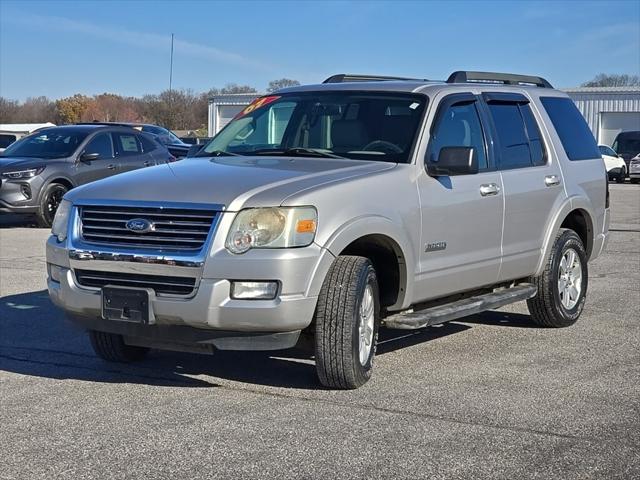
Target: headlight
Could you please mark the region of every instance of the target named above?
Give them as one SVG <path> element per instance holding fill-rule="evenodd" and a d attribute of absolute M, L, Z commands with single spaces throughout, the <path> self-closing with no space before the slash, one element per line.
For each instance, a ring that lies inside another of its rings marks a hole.
<path fill-rule="evenodd" d="M 226 241 L 226 248 L 233 253 L 240 254 L 245 252 L 252 248 L 275 248 L 302 247 L 310 245 L 313 241 L 315 236 L 317 223 L 317 213 L 314 207 L 284 207 L 280 208 L 258 208 L 242 210 L 236 215 Z"/>
<path fill-rule="evenodd" d="M 66 238 L 68 229 L 68 225 L 72 203 L 67 200 L 63 199 L 59 205 L 54 218 L 51 231 L 52 235 L 56 236 L 59 242 L 63 242 Z"/>
<path fill-rule="evenodd" d="M 34 177 L 38 175 L 43 171 L 45 166 L 37 168 L 17 171 L 7 172 L 0 174 L 3 177 L 9 179 L 25 179 Z"/>

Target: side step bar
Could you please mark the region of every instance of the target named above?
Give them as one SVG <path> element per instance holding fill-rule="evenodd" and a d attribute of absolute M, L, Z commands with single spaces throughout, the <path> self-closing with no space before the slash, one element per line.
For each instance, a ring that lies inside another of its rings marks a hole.
<path fill-rule="evenodd" d="M 413 312 L 402 312 L 385 318 L 384 323 L 387 328 L 411 330 L 418 329 L 475 314 L 534 297 L 537 292 L 537 287 L 528 283 L 523 283 L 512 287 L 495 291 L 490 293 L 479 295 Z"/>

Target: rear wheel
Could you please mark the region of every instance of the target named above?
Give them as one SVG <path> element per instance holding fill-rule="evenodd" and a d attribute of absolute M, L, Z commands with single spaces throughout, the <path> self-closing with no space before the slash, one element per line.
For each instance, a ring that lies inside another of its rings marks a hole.
<path fill-rule="evenodd" d="M 366 257 L 350 256 L 340 256 L 334 262 L 322 286 L 315 315 L 315 353 L 317 374 L 321 383 L 326 387 L 340 389 L 353 389 L 359 387 L 368 381 L 371 376 L 379 324 L 379 290 L 375 271 L 370 261 Z"/>
<path fill-rule="evenodd" d="M 122 335 L 90 330 L 89 333 L 91 344 L 95 353 L 101 358 L 110 362 L 129 363 L 135 361 L 142 360 L 150 350 L 144 347 L 132 346 L 125 344 Z"/>
<path fill-rule="evenodd" d="M 38 213 L 36 214 L 37 222 L 40 227 L 51 227 L 56 212 L 61 202 L 63 197 L 68 190 L 66 186 L 56 183 L 54 183 L 47 186 L 42 194 Z"/>
<path fill-rule="evenodd" d="M 640 178 L 634 178 L 630 179 L 630 181 L 633 185 L 634 184 L 640 183 Z"/>
<path fill-rule="evenodd" d="M 541 326 L 550 327 L 564 327 L 569 326 L 576 322 L 584 307 L 588 283 L 588 273 L 586 252 L 580 238 L 573 230 L 561 229 L 556 238 L 545 269 L 541 275 L 533 278 L 532 282 L 538 287 L 538 294 L 527 302 L 528 308 L 534 322 Z"/>

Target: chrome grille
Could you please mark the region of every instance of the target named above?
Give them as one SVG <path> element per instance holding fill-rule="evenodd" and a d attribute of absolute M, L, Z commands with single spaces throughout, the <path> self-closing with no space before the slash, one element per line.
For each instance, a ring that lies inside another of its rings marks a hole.
<path fill-rule="evenodd" d="M 149 288 L 153 289 L 158 294 L 181 295 L 189 295 L 194 291 L 196 283 L 196 279 L 191 277 L 180 277 L 112 272 L 76 269 L 74 272 L 76 277 L 77 283 L 82 286 L 96 288 L 101 288 L 107 285 L 126 287 Z"/>
<path fill-rule="evenodd" d="M 174 250 L 199 250 L 203 247 L 216 214 L 216 210 L 152 207 L 105 206 L 80 206 L 81 232 L 82 239 L 87 243 L 113 245 L 124 247 L 131 247 Z M 141 218 L 153 222 L 153 230 L 146 233 L 140 233 L 126 229 L 127 221 L 137 218 Z"/>

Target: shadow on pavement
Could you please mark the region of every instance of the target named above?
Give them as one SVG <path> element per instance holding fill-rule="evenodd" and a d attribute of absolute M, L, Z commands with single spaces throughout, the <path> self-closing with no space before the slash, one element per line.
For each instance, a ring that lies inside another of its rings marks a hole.
<path fill-rule="evenodd" d="M 65 320 L 64 316 L 50 301 L 46 290 L 0 298 L 0 370 L 26 375 L 64 380 L 71 379 L 96 382 L 144 384 L 158 386 L 213 387 L 217 385 L 209 379 L 193 377 L 216 377 L 234 381 L 285 388 L 318 389 L 312 349 L 295 349 L 273 352 L 217 352 L 212 356 L 162 351 L 154 351 L 143 361 L 133 364 L 108 363 L 95 356 L 85 333 Z M 440 326 L 414 331 L 380 329 L 378 351 L 379 356 L 464 331 L 473 327 L 458 323 L 449 323 Z M 494 325 L 520 326 L 528 316 L 495 312 L 488 313 L 465 319 L 465 323 L 478 323 Z"/>
<path fill-rule="evenodd" d="M 537 329 L 541 328 L 532 321 L 530 315 L 517 313 L 494 311 L 487 311 L 476 315 L 458 320 L 458 321 L 469 324 L 479 324 L 497 326 Z"/>
<path fill-rule="evenodd" d="M 29 215 L 0 213 L 0 229 L 4 228 L 27 227 L 38 228 L 36 222 L 35 217 Z"/>

